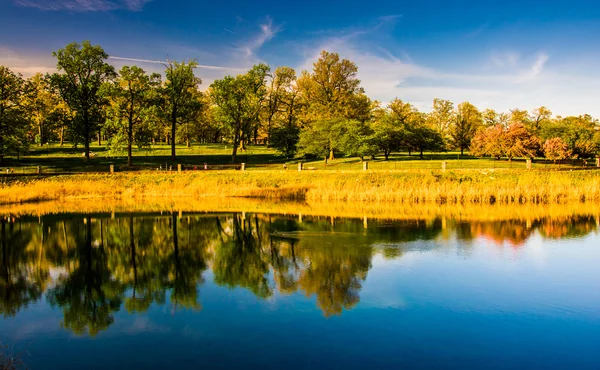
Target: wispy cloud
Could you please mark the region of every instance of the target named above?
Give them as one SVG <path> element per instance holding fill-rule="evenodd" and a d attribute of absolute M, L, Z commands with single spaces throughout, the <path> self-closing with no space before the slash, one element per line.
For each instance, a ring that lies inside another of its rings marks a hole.
<path fill-rule="evenodd" d="M 250 57 L 256 55 L 256 53 L 261 47 L 274 38 L 281 29 L 280 27 L 274 25 L 272 19 L 269 17 L 267 17 L 265 22 L 260 24 L 259 25 L 260 32 L 254 36 L 247 40 L 241 45 L 239 49 L 243 51 L 243 52 L 246 57 Z"/>
<path fill-rule="evenodd" d="M 110 56 L 109 59 L 123 61 L 128 61 L 132 62 L 146 64 L 144 63 L 155 64 L 159 64 L 163 65 L 169 61 L 165 60 L 164 61 L 158 60 L 152 60 L 132 58 L 114 56 Z M 200 64 L 198 64 L 197 68 L 204 69 L 216 70 L 225 71 L 244 71 L 244 69 L 242 68 L 231 67 Z"/>
<path fill-rule="evenodd" d="M 85 12 L 108 11 L 116 10 L 120 9 L 132 11 L 141 11 L 145 5 L 152 0 L 13 0 L 14 4 L 24 7 L 34 8 L 46 11 L 62 11 Z"/>
<path fill-rule="evenodd" d="M 574 68 L 559 68 L 557 64 L 549 65 L 550 55 L 542 51 L 525 52 L 507 51 L 481 52 L 462 64 L 454 67 L 432 67 L 417 58 L 411 58 L 398 43 L 389 43 L 388 27 L 382 27 L 383 18 L 371 28 L 352 28 L 343 32 L 322 34 L 298 44 L 297 49 L 304 50 L 304 57 L 296 66 L 300 69 L 311 70 L 321 50 L 335 52 L 357 64 L 359 77 L 366 92 L 371 98 L 386 103 L 397 97 L 415 105 L 421 110 L 430 111 L 433 98 L 443 98 L 456 102 L 469 101 L 482 109 L 491 108 L 502 111 L 518 108 L 531 110 L 542 105 L 551 107 L 555 113 L 565 115 L 587 112 L 600 117 L 600 111 L 590 93 L 600 81 L 600 73 L 579 71 Z M 444 54 L 435 57 L 444 59 Z"/>

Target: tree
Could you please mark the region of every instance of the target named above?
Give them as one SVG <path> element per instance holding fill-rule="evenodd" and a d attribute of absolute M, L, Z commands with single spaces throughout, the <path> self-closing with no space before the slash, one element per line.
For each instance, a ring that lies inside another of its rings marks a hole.
<path fill-rule="evenodd" d="M 525 157 L 534 158 L 536 154 L 540 149 L 540 141 L 536 136 L 531 134 L 526 128 L 524 124 L 518 123 L 512 123 L 504 132 L 504 155 L 511 160 L 515 157 Z"/>
<path fill-rule="evenodd" d="M 20 74 L 16 74 L 4 66 L 0 66 L 0 164 L 8 152 L 20 150 L 27 147 L 28 143 L 26 135 L 28 122 L 23 102 L 28 93 L 28 86 Z"/>
<path fill-rule="evenodd" d="M 175 162 L 176 156 L 176 137 L 177 125 L 191 110 L 186 108 L 191 104 L 195 104 L 197 97 L 195 93 L 202 82 L 200 78 L 195 76 L 194 70 L 199 64 L 194 60 L 187 62 L 183 62 L 169 61 L 165 66 L 166 81 L 161 90 L 164 100 L 163 112 L 166 119 L 168 119 L 171 125 L 171 160 Z"/>
<path fill-rule="evenodd" d="M 482 113 L 482 122 L 485 127 L 489 127 L 494 126 L 500 123 L 500 116 L 495 110 L 491 109 L 485 109 Z"/>
<path fill-rule="evenodd" d="M 284 108 L 285 100 L 287 100 L 296 80 L 296 73 L 294 69 L 289 67 L 278 67 L 273 74 L 267 76 L 270 78 L 267 89 L 267 95 L 265 99 L 265 108 L 263 111 L 265 116 L 267 135 L 267 143 L 270 144 L 272 131 L 279 117 L 278 116 Z"/>
<path fill-rule="evenodd" d="M 299 138 L 298 146 L 302 155 L 314 155 L 319 157 L 323 157 L 333 159 L 333 151 L 341 151 L 345 130 L 348 120 L 340 118 L 338 119 L 329 119 L 313 122 L 312 124 L 301 131 Z"/>
<path fill-rule="evenodd" d="M 313 64 L 313 69 L 312 73 L 304 71 L 298 81 L 298 86 L 305 100 L 309 103 L 306 114 L 313 120 L 322 120 L 341 118 L 347 118 L 347 112 L 348 104 L 355 94 L 364 92 L 357 77 L 358 68 L 354 63 L 346 59 L 340 59 L 339 54 L 322 51 L 319 60 Z"/>
<path fill-rule="evenodd" d="M 534 109 L 532 113 L 533 113 L 532 117 L 530 121 L 530 125 L 528 128 L 531 132 L 537 135 L 540 131 L 544 125 L 550 121 L 552 117 L 552 112 L 547 108 L 545 106 L 541 106 L 540 108 Z"/>
<path fill-rule="evenodd" d="M 571 150 L 569 148 L 568 144 L 564 142 L 561 138 L 557 137 L 546 140 L 543 147 L 544 155 L 546 158 L 552 160 L 555 164 L 557 160 L 562 160 L 570 158 L 572 154 Z"/>
<path fill-rule="evenodd" d="M 128 166 L 132 166 L 132 149 L 135 139 L 135 131 L 149 113 L 157 99 L 156 90 L 160 84 L 160 76 L 156 73 L 149 75 L 141 68 L 136 66 L 124 66 L 119 73 L 119 77 L 111 87 L 109 95 L 111 100 L 113 114 L 117 124 L 117 134 L 124 133 L 126 145 L 127 144 Z"/>
<path fill-rule="evenodd" d="M 371 139 L 372 144 L 379 152 L 384 154 L 385 160 L 388 160 L 390 154 L 395 151 L 399 151 L 401 147 L 406 145 L 408 133 L 406 128 L 403 122 L 397 119 L 391 114 L 389 110 L 380 109 L 375 111 L 374 115 L 375 117 L 372 122 L 371 125 L 373 132 Z"/>
<path fill-rule="evenodd" d="M 410 104 L 408 104 L 397 98 L 388 103 L 388 108 L 391 118 L 398 130 L 403 130 L 404 140 L 400 141 L 397 145 L 404 146 L 408 149 L 409 155 L 410 156 L 413 150 L 417 149 L 413 140 L 417 139 L 418 136 L 412 136 L 412 130 L 415 123 L 422 125 L 420 114 L 416 108 Z"/>
<path fill-rule="evenodd" d="M 471 103 L 463 102 L 458 107 L 456 114 L 456 121 L 451 133 L 451 141 L 453 145 L 461 151 L 461 155 L 464 155 L 464 150 L 469 148 L 473 138 L 482 125 L 482 120 L 481 113 Z"/>
<path fill-rule="evenodd" d="M 185 142 L 187 147 L 191 147 L 191 140 L 199 136 L 201 128 L 202 122 L 205 119 L 204 112 L 207 107 L 207 103 L 203 92 L 197 90 L 193 92 L 194 98 L 190 100 L 188 104 L 185 105 L 182 111 L 182 117 L 180 120 L 176 136 L 178 142 Z"/>
<path fill-rule="evenodd" d="M 272 131 L 270 135 L 269 144 L 279 152 L 290 158 L 296 153 L 300 133 L 299 112 L 303 106 L 302 98 L 300 98 L 298 89 L 295 83 L 296 78 L 295 73 L 292 68 L 283 67 L 284 69 L 277 68 L 275 76 L 279 76 L 279 84 L 280 88 L 278 98 L 278 112 L 275 118 L 278 126 Z"/>
<path fill-rule="evenodd" d="M 35 140 L 38 145 L 41 146 L 48 142 L 52 133 L 54 126 L 58 126 L 60 120 L 64 120 L 63 113 L 62 99 L 50 89 L 49 82 L 41 73 L 37 73 L 28 80 L 30 89 L 30 93 L 26 95 L 23 104 L 29 116 L 29 119 L 37 133 Z"/>
<path fill-rule="evenodd" d="M 488 155 L 497 159 L 500 159 L 504 153 L 504 128 L 501 124 L 497 124 L 479 131 L 474 137 L 471 143 L 470 150 L 473 155 L 480 156 L 484 156 Z"/>
<path fill-rule="evenodd" d="M 231 131 L 233 142 L 232 163 L 236 163 L 237 152 L 240 145 L 249 137 L 254 126 L 259 120 L 260 115 L 266 95 L 265 79 L 270 69 L 268 65 L 262 64 L 256 65 L 245 74 L 234 77 L 228 76 L 220 80 L 214 81 L 210 88 L 210 94 L 213 102 L 216 106 L 216 112 L 218 119 L 225 123 Z"/>
<path fill-rule="evenodd" d="M 508 115 L 508 121 L 506 126 L 509 127 L 508 126 L 516 124 L 520 124 L 526 127 L 526 128 L 530 128 L 532 127 L 532 123 L 531 118 L 527 110 L 514 109 L 513 108 Z"/>
<path fill-rule="evenodd" d="M 540 141 L 538 137 L 529 133 L 523 124 L 517 123 L 513 123 L 509 127 L 505 127 L 499 124 L 495 126 L 489 127 L 479 132 L 472 141 L 471 150 L 473 154 L 482 156 L 489 155 L 498 159 L 505 155 L 510 160 L 515 157 L 528 157 L 532 158 L 536 155 L 540 148 Z"/>
<path fill-rule="evenodd" d="M 433 108 L 431 112 L 428 116 L 429 125 L 434 128 L 441 135 L 444 140 L 449 140 L 452 126 L 455 121 L 455 117 L 454 106 L 451 101 L 435 98 L 433 101 Z"/>
<path fill-rule="evenodd" d="M 365 122 L 357 120 L 348 120 L 344 126 L 344 133 L 341 139 L 340 148 L 342 153 L 343 153 L 347 156 L 356 156 L 363 160 L 365 156 L 373 156 L 377 154 L 377 148 L 372 141 L 373 131 L 370 125 Z"/>
<path fill-rule="evenodd" d="M 57 58 L 57 68 L 60 72 L 49 76 L 51 85 L 57 89 L 63 99 L 75 114 L 73 122 L 75 132 L 80 135 L 84 143 L 86 162 L 90 159 L 89 150 L 91 135 L 96 132 L 103 118 L 103 110 L 107 103 L 100 90 L 103 84 L 110 81 L 116 77 L 114 67 L 105 62 L 108 56 L 100 46 L 92 46 L 89 41 L 84 41 L 81 45 L 77 43 L 72 43 L 52 54 Z"/>
<path fill-rule="evenodd" d="M 341 59 L 337 53 L 330 53 L 322 50 L 319 60 L 313 64 L 313 69 L 312 73 L 304 71 L 298 81 L 298 88 L 306 105 L 304 112 L 305 129 L 309 132 L 324 134 L 331 134 L 328 146 L 330 159 L 334 159 L 335 155 L 336 139 L 340 136 L 330 128 L 336 127 L 341 128 L 340 123 L 344 122 L 349 119 L 356 119 L 363 122 L 366 115 L 364 108 L 370 109 L 370 104 L 365 96 L 358 96 L 364 94 L 357 76 L 358 68 L 354 63 L 346 59 Z M 307 135 L 303 132 L 300 138 L 301 147 L 304 147 L 304 152 L 309 146 L 307 140 L 301 140 Z M 324 127 L 314 127 L 320 125 Z"/>
<path fill-rule="evenodd" d="M 444 142 L 440 133 L 436 130 L 426 125 L 426 118 L 424 113 L 416 112 L 410 116 L 410 119 L 408 129 L 408 144 L 414 149 L 419 151 L 420 159 L 424 159 L 424 151 L 441 151 L 444 147 Z"/>

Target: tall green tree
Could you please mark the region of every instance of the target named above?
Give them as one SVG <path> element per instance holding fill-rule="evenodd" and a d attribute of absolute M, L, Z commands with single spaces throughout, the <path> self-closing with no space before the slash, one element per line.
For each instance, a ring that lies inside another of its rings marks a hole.
<path fill-rule="evenodd" d="M 29 91 L 28 85 L 21 75 L 14 72 L 4 66 L 0 66 L 0 163 L 2 162 L 5 155 L 10 152 L 18 152 L 28 146 L 27 133 L 28 124 L 26 111 L 23 102 Z"/>
<path fill-rule="evenodd" d="M 89 41 L 85 41 L 81 44 L 72 43 L 52 54 L 57 58 L 57 68 L 59 72 L 49 76 L 50 82 L 59 92 L 61 96 L 75 114 L 73 122 L 74 129 L 81 137 L 84 143 L 86 162 L 90 157 L 89 149 L 91 137 L 98 129 L 103 119 L 104 108 L 109 104 L 101 92 L 101 88 L 103 84 L 110 81 L 116 77 L 115 68 L 106 62 L 108 55 L 100 46 L 93 46 Z"/>
<path fill-rule="evenodd" d="M 319 60 L 313 64 L 313 72 L 304 71 L 298 81 L 298 87 L 303 98 L 306 102 L 304 113 L 305 129 L 309 132 L 324 134 L 330 133 L 329 142 L 329 158 L 334 159 L 336 146 L 334 142 L 339 135 L 330 128 L 339 126 L 340 122 L 354 119 L 363 121 L 363 117 L 368 116 L 368 112 L 361 111 L 360 107 L 370 109 L 370 104 L 362 104 L 367 100 L 358 96 L 364 92 L 360 85 L 360 81 L 357 77 L 358 69 L 356 64 L 346 59 L 341 59 L 337 53 L 330 53 L 322 50 Z M 299 145 L 305 153 L 308 148 L 306 140 L 302 140 L 302 134 Z M 313 127 L 320 124 L 324 127 Z"/>
<path fill-rule="evenodd" d="M 416 112 L 410 115 L 408 126 L 408 137 L 407 139 L 409 146 L 418 151 L 420 159 L 424 159 L 424 151 L 440 151 L 444 149 L 444 141 L 442 135 L 435 129 L 426 124 L 426 117 L 424 113 Z"/>
<path fill-rule="evenodd" d="M 389 156 L 393 151 L 398 151 L 403 147 L 407 146 L 408 134 L 405 117 L 396 115 L 389 109 L 380 109 L 382 108 L 374 110 L 374 117 L 371 123 L 371 128 L 373 131 L 371 138 L 372 145 L 376 148 L 379 153 L 383 153 L 385 160 L 389 160 Z"/>
<path fill-rule="evenodd" d="M 227 76 L 223 79 L 214 81 L 211 85 L 210 92 L 212 100 L 216 107 L 216 112 L 218 119 L 226 124 L 231 132 L 233 146 L 232 153 L 232 163 L 236 163 L 237 156 L 237 152 L 241 144 L 250 137 L 255 125 L 259 122 L 261 112 L 264 106 L 264 102 L 267 95 L 266 86 L 266 78 L 270 69 L 268 65 L 264 64 L 257 64 L 245 74 L 239 75 L 235 77 Z"/>
<path fill-rule="evenodd" d="M 294 69 L 289 67 L 278 67 L 272 75 L 268 73 L 267 92 L 265 100 L 265 108 L 263 112 L 267 136 L 267 143 L 270 143 L 272 131 L 276 126 L 278 119 L 284 108 L 284 102 L 288 97 L 289 92 L 293 89 L 293 85 L 296 79 L 296 73 Z"/>
<path fill-rule="evenodd" d="M 290 158 L 295 155 L 299 139 L 300 129 L 300 113 L 304 105 L 303 101 L 299 95 L 299 91 L 295 83 L 296 79 L 295 71 L 287 67 L 281 67 L 276 70 L 275 74 L 279 79 L 280 91 L 278 101 L 278 112 L 275 117 L 276 127 L 271 130 L 269 144 L 279 152 Z"/>
<path fill-rule="evenodd" d="M 164 101 L 163 112 L 165 116 L 169 121 L 171 125 L 171 158 L 174 162 L 176 158 L 176 141 L 177 123 L 187 119 L 186 115 L 190 113 L 189 105 L 194 105 L 197 101 L 197 93 L 198 87 L 202 82 L 200 78 L 195 76 L 194 70 L 199 64 L 194 60 L 187 62 L 183 62 L 169 61 L 165 66 L 166 81 L 162 89 Z"/>
<path fill-rule="evenodd" d="M 456 114 L 456 121 L 451 133 L 451 140 L 453 145 L 461 151 L 461 155 L 464 155 L 464 150 L 469 148 L 473 138 L 482 125 L 482 118 L 481 114 L 475 106 L 467 102 L 463 102 L 458 107 Z"/>
<path fill-rule="evenodd" d="M 451 101 L 435 98 L 433 101 L 433 105 L 432 110 L 427 117 L 429 122 L 429 126 L 433 128 L 446 140 L 450 140 L 450 133 L 452 126 L 455 121 L 455 116 L 454 105 Z"/>
<path fill-rule="evenodd" d="M 30 93 L 25 96 L 24 105 L 27 111 L 32 127 L 37 133 L 35 139 L 36 143 L 40 146 L 48 143 L 55 128 L 60 125 L 59 121 L 65 119 L 61 110 L 64 110 L 62 99 L 50 88 L 48 79 L 39 72 L 27 80 L 30 87 Z"/>
<path fill-rule="evenodd" d="M 110 98 L 113 118 L 116 124 L 117 134 L 124 136 L 127 148 L 128 166 L 132 166 L 132 148 L 136 138 L 135 132 L 138 127 L 150 114 L 149 110 L 152 109 L 157 101 L 157 89 L 160 85 L 161 76 L 155 73 L 150 75 L 145 72 L 142 68 L 135 66 L 125 66 L 120 70 L 118 79 L 116 79 L 110 88 L 109 94 Z"/>

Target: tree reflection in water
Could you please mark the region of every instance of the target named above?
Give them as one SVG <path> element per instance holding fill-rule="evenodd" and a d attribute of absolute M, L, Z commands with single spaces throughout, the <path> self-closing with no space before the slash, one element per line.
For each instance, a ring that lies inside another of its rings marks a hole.
<path fill-rule="evenodd" d="M 336 315 L 359 304 L 361 290 L 371 266 L 373 256 L 379 254 L 388 259 L 400 258 L 409 250 L 422 250 L 442 247 L 444 243 L 420 243 L 424 241 L 455 239 L 466 245 L 473 239 L 484 238 L 502 245 L 522 246 L 534 234 L 553 239 L 584 236 L 598 229 L 598 221 L 595 217 L 582 216 L 560 219 L 540 219 L 529 221 L 509 220 L 501 222 L 467 222 L 444 219 L 405 221 L 366 220 L 281 216 L 237 213 L 231 214 L 193 214 L 181 216 L 174 213 L 167 216 L 158 214 L 88 215 L 51 215 L 38 218 L 0 219 L 0 314 L 11 317 L 45 295 L 50 304 L 62 310 L 64 327 L 78 334 L 95 335 L 113 324 L 115 313 L 123 309 L 130 313 L 143 313 L 153 305 L 169 305 L 173 312 L 184 309 L 201 310 L 200 288 L 205 282 L 202 274 L 210 267 L 216 284 L 225 287 L 246 289 L 262 300 L 278 292 L 285 295 L 297 293 L 314 298 L 325 316 Z"/>

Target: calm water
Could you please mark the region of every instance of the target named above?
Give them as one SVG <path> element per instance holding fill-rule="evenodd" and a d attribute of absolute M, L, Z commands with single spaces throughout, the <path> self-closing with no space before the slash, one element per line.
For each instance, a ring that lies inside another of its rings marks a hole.
<path fill-rule="evenodd" d="M 458 222 L 450 218 L 427 221 L 393 221 L 244 214 L 163 214 L 63 214 L 38 217 L 5 218 L 1 222 L 0 291 L 0 340 L 17 351 L 28 350 L 24 359 L 29 369 L 166 369 L 239 368 L 282 369 L 475 368 L 498 369 L 530 368 L 600 369 L 600 240 L 597 217 L 581 217 L 557 220 L 486 222 Z"/>

